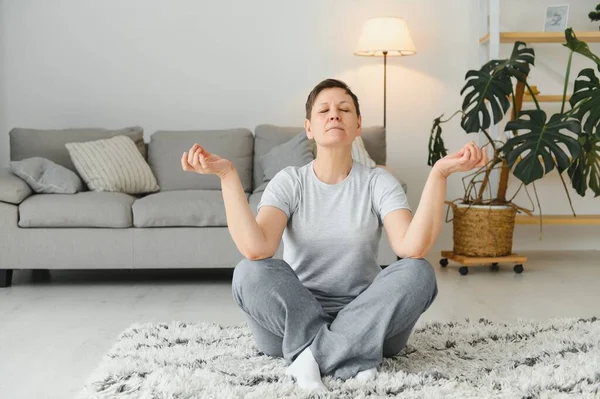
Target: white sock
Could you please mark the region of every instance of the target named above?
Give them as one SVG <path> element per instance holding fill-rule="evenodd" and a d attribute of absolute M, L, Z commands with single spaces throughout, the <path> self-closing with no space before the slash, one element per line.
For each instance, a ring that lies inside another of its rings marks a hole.
<path fill-rule="evenodd" d="M 377 374 L 377 367 L 376 369 L 375 367 L 370 369 L 359 371 L 355 377 L 356 380 L 362 381 L 366 381 L 370 380 L 375 379 L 375 378 Z"/>
<path fill-rule="evenodd" d="M 321 391 L 329 391 L 323 383 L 322 384 L 320 369 L 309 347 L 302 351 L 286 370 L 285 374 L 294 377 L 299 387 L 305 389 L 318 392 Z"/>

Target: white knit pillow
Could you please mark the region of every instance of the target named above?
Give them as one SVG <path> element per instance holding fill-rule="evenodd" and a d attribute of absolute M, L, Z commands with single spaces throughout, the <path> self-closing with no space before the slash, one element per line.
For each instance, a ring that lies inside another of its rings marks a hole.
<path fill-rule="evenodd" d="M 65 145 L 78 172 L 91 191 L 121 192 L 131 194 L 138 194 L 158 191 L 159 187 L 155 177 L 146 161 L 141 154 L 132 139 L 127 136 L 121 135 L 112 138 L 85 142 L 67 143 Z"/>
<path fill-rule="evenodd" d="M 376 164 L 369 155 L 365 147 L 361 136 L 357 136 L 353 142 L 352 147 L 352 159 L 367 166 L 370 168 L 375 168 Z"/>

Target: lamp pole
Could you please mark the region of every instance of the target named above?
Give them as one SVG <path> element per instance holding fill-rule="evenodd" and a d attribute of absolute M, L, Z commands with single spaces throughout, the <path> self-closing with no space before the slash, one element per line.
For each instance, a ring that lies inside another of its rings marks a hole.
<path fill-rule="evenodd" d="M 383 104 L 383 126 L 386 127 L 387 123 L 387 56 L 404 56 L 416 54 L 416 50 L 404 19 L 397 17 L 376 17 L 367 19 L 364 23 L 354 54 L 361 56 L 383 56 L 384 60 L 383 87 L 383 93 L 384 97 Z"/>
<path fill-rule="evenodd" d="M 386 91 L 387 71 L 387 57 L 388 51 L 383 51 L 384 63 L 384 90 L 383 88 L 384 96 L 384 102 L 383 106 L 384 110 L 383 125 L 385 129 L 386 126 L 386 119 L 387 99 L 386 101 L 387 95 Z"/>

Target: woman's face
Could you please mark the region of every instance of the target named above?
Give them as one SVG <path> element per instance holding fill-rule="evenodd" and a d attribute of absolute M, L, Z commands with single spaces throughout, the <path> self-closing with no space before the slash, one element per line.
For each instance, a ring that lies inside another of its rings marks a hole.
<path fill-rule="evenodd" d="M 321 91 L 316 98 L 311 113 L 311 119 L 304 122 L 308 138 L 315 140 L 317 144 L 324 147 L 341 146 L 347 146 L 351 145 L 356 136 L 360 135 L 361 127 L 361 118 L 357 116 L 357 112 L 351 97 L 344 89 L 338 88 L 329 88 Z"/>

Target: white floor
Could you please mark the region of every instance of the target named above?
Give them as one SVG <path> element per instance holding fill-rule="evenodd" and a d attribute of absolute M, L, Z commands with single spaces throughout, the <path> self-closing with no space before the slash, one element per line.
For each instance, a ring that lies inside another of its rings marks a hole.
<path fill-rule="evenodd" d="M 231 297 L 231 271 L 210 271 L 206 270 L 166 271 L 52 271 L 50 279 L 28 271 L 15 271 L 12 287 L 0 289 L 0 399 L 36 398 L 70 398 L 78 391 L 89 373 L 95 368 L 120 332 L 135 322 L 156 322 L 176 320 L 217 322 L 225 326 L 243 321 L 243 315 Z M 440 294 L 432 306 L 420 319 L 420 323 L 432 320 L 448 321 L 483 317 L 496 321 L 514 321 L 519 318 L 540 319 L 559 317 L 587 317 L 600 315 L 600 252 L 542 252 L 523 254 L 530 257 L 523 274 L 514 274 L 511 264 L 501 265 L 500 271 L 494 272 L 485 267 L 471 268 L 468 276 L 461 276 L 455 264 L 443 269 L 438 266 L 439 257 L 428 258 L 436 266 Z"/>

